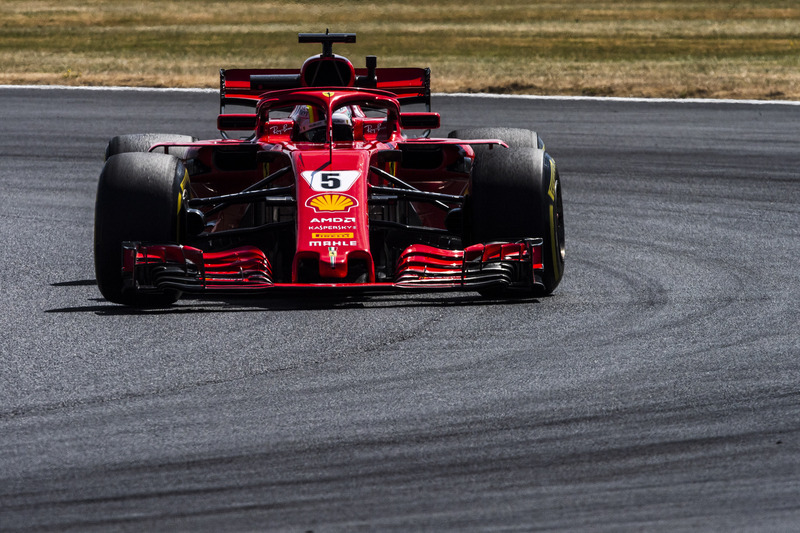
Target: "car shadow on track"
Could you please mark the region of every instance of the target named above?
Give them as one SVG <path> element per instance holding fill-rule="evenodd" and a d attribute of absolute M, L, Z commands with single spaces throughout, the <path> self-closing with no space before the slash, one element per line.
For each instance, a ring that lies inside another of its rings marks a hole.
<path fill-rule="evenodd" d="M 512 295 L 500 298 L 485 297 L 473 292 L 411 292 L 347 295 L 320 295 L 305 292 L 290 296 L 283 293 L 272 296 L 240 296 L 222 297 L 218 295 L 185 295 L 176 303 L 168 307 L 150 308 L 139 308 L 113 304 L 100 297 L 89 299 L 98 303 L 90 305 L 57 308 L 45 310 L 46 313 L 94 313 L 101 316 L 178 314 L 226 313 L 236 313 L 273 311 L 296 311 L 350 309 L 432 308 L 449 306 L 466 307 L 502 305 L 519 305 L 540 303 L 540 298 L 527 295 Z M 54 287 L 78 287 L 95 285 L 94 280 L 77 280 L 50 284 Z"/>

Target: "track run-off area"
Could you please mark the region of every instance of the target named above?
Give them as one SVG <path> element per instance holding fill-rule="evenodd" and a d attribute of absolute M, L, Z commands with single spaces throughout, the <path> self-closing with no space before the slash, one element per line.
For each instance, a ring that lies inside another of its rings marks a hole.
<path fill-rule="evenodd" d="M 137 310 L 106 303 L 95 286 L 92 245 L 95 192 L 107 140 L 122 133 L 165 132 L 216 138 L 217 92 L 2 87 L 3 119 L 0 123 L 0 306 L 0 531 L 438 531 L 442 530 L 785 531 L 798 527 L 800 513 L 800 106 L 785 102 L 658 101 L 434 95 L 433 110 L 443 114 L 438 136 L 470 126 L 526 127 L 538 131 L 559 166 L 564 196 L 567 254 L 565 279 L 551 297 L 501 301 L 466 293 L 407 294 L 341 298 L 183 299 L 169 309 Z"/>

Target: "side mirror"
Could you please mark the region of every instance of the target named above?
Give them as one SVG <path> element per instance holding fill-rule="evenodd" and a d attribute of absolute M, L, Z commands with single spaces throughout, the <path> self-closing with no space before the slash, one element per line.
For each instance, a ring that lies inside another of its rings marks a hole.
<path fill-rule="evenodd" d="M 251 131 L 255 130 L 257 122 L 257 114 L 222 114 L 218 116 L 217 125 L 218 129 L 222 131 Z"/>
<path fill-rule="evenodd" d="M 439 113 L 431 112 L 400 112 L 400 124 L 402 129 L 421 129 L 426 130 L 439 129 L 441 121 Z"/>

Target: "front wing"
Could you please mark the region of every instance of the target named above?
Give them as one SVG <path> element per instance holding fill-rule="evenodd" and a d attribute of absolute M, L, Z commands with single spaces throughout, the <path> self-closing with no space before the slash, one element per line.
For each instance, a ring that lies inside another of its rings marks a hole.
<path fill-rule="evenodd" d="M 343 289 L 355 291 L 383 291 L 405 289 L 432 290 L 471 290 L 542 287 L 542 238 L 472 245 L 462 250 L 448 250 L 425 245 L 412 245 L 403 251 L 396 267 L 393 281 L 368 283 L 274 283 L 270 262 L 262 250 L 253 246 L 246 246 L 220 252 L 205 252 L 197 248 L 181 245 L 144 244 L 139 242 L 123 242 L 123 291 L 158 292 L 171 289 L 191 293 L 261 293 L 277 289 Z"/>

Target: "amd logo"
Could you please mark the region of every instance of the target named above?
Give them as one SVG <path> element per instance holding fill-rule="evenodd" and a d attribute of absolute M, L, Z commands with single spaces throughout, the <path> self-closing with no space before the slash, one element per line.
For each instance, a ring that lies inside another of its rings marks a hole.
<path fill-rule="evenodd" d="M 324 224 L 329 223 L 327 224 L 333 223 L 337 224 L 350 223 L 354 224 L 356 221 L 356 217 L 324 217 L 320 218 L 312 218 L 310 223 Z"/>

